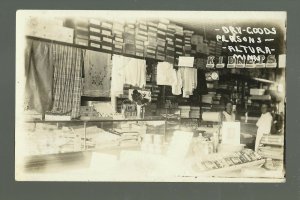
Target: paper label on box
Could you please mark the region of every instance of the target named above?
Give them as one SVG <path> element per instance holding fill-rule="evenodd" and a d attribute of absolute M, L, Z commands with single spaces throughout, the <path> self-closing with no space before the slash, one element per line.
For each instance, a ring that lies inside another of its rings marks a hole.
<path fill-rule="evenodd" d="M 122 42 L 123 42 L 123 38 L 121 38 L 115 37 L 115 41 Z"/>
<path fill-rule="evenodd" d="M 111 32 L 106 30 L 102 30 L 101 33 L 104 35 L 109 35 L 110 37 L 111 33 Z"/>
<path fill-rule="evenodd" d="M 107 28 L 111 29 L 112 28 L 112 24 L 106 22 L 102 22 L 101 26 Z"/>
<path fill-rule="evenodd" d="M 115 48 L 122 49 L 124 47 L 121 45 L 114 45 Z"/>
<path fill-rule="evenodd" d="M 112 39 L 105 37 L 103 37 L 103 41 L 107 42 L 112 43 Z"/>
<path fill-rule="evenodd" d="M 92 43 L 90 43 L 90 46 L 93 47 L 100 48 L 102 46 L 100 44 Z"/>
<path fill-rule="evenodd" d="M 95 28 L 91 27 L 88 29 L 92 32 L 100 33 L 101 32 L 100 29 Z"/>
<path fill-rule="evenodd" d="M 111 50 L 112 50 L 112 47 L 102 45 L 102 49 Z"/>
<path fill-rule="evenodd" d="M 154 27 L 148 27 L 148 30 L 155 32 L 157 32 L 158 29 Z"/>
<path fill-rule="evenodd" d="M 101 38 L 97 36 L 91 35 L 90 34 L 90 39 L 96 41 L 101 41 Z"/>
<path fill-rule="evenodd" d="M 89 22 L 90 24 L 101 25 L 101 21 L 100 21 L 96 19 L 89 19 Z"/>
<path fill-rule="evenodd" d="M 178 66 L 189 67 L 193 67 L 194 63 L 194 57 L 180 56 L 179 59 Z"/>

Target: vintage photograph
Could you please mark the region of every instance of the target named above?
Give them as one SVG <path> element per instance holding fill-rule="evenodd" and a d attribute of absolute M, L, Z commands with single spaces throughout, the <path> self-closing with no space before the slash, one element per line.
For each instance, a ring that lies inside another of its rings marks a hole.
<path fill-rule="evenodd" d="M 15 180 L 20 181 L 36 181 L 149 182 L 265 182 L 278 183 L 285 182 L 285 163 L 286 74 L 286 51 L 287 13 L 282 11 L 205 11 L 99 10 L 19 10 L 16 15 L 16 83 L 15 122 Z"/>

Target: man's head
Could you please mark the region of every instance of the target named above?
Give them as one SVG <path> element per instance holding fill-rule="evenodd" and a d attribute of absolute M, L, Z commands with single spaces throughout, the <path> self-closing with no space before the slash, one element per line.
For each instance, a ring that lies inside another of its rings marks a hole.
<path fill-rule="evenodd" d="M 269 105 L 267 103 L 263 103 L 261 106 L 261 112 L 264 114 L 268 112 L 269 110 Z"/>
<path fill-rule="evenodd" d="M 226 102 L 225 107 L 225 111 L 230 114 L 232 113 L 233 107 L 233 103 L 231 101 L 227 101 L 229 102 Z"/>

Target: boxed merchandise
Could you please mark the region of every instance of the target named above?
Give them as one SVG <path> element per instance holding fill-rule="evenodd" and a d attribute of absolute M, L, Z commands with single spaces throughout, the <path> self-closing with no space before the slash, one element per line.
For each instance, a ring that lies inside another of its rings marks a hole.
<path fill-rule="evenodd" d="M 102 40 L 100 35 L 94 35 L 90 34 L 88 39 L 92 41 L 94 41 L 101 42 Z"/>
<path fill-rule="evenodd" d="M 101 29 L 100 28 L 90 27 L 89 28 L 89 33 L 92 34 L 101 34 Z"/>
<path fill-rule="evenodd" d="M 77 38 L 75 38 L 74 41 L 74 43 L 80 45 L 84 46 L 88 46 L 89 45 L 88 41 L 89 42 L 88 40 Z"/>
<path fill-rule="evenodd" d="M 124 43 L 130 44 L 134 44 L 135 42 L 135 35 L 134 34 L 124 33 L 123 34 Z"/>
<path fill-rule="evenodd" d="M 136 55 L 135 54 L 135 50 L 136 52 L 135 45 L 133 44 L 125 44 L 124 47 L 125 53 L 130 54 Z"/>
<path fill-rule="evenodd" d="M 101 48 L 101 43 L 99 42 L 93 41 L 89 41 L 89 46 L 92 47 L 97 48 Z"/>
<path fill-rule="evenodd" d="M 101 22 L 101 26 L 102 28 L 106 28 L 111 30 L 113 26 L 113 23 L 111 22 L 105 21 L 107 22 Z"/>

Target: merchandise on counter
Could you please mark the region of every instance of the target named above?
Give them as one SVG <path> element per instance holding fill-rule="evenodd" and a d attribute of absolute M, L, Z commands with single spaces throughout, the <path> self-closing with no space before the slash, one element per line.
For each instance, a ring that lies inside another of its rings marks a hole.
<path fill-rule="evenodd" d="M 57 115 L 45 114 L 45 120 L 48 121 L 67 121 L 71 120 L 71 116 L 69 115 Z"/>
<path fill-rule="evenodd" d="M 202 115 L 202 119 L 203 121 L 216 122 L 221 122 L 221 113 L 219 112 L 203 112 Z"/>
<path fill-rule="evenodd" d="M 180 117 L 183 118 L 189 118 L 190 117 L 190 113 L 191 107 L 189 106 L 178 106 L 178 107 L 180 110 Z"/>
<path fill-rule="evenodd" d="M 264 135 L 262 138 L 260 143 L 263 144 L 276 145 L 283 146 L 284 144 L 284 136 L 282 135 Z"/>
<path fill-rule="evenodd" d="M 251 100 L 271 100 L 271 96 L 269 95 L 253 95 L 248 98 Z"/>
<path fill-rule="evenodd" d="M 168 157 L 176 159 L 182 159 L 185 157 L 189 150 L 191 142 L 192 142 L 193 132 L 176 131 L 174 132 L 168 147 L 167 154 Z"/>
<path fill-rule="evenodd" d="M 214 154 L 210 154 L 206 156 L 202 156 L 196 163 L 197 166 L 200 171 L 207 172 L 211 171 L 213 173 L 209 173 L 213 175 L 214 170 L 221 169 L 225 169 L 220 171 L 230 170 L 230 168 L 237 169 L 241 168 L 244 166 L 251 166 L 251 164 L 260 165 L 264 163 L 265 161 L 261 156 L 252 150 L 250 149 L 245 149 L 239 152 L 219 154 L 221 153 Z M 219 172 L 219 171 L 215 171 L 215 172 Z M 244 165 L 247 164 L 248 162 L 248 165 Z"/>
<path fill-rule="evenodd" d="M 284 148 L 280 147 L 268 146 L 263 146 L 265 147 L 260 147 L 258 148 L 258 152 L 262 157 L 274 159 L 283 160 L 284 154 Z"/>
<path fill-rule="evenodd" d="M 99 97 L 110 97 L 110 93 L 111 93 L 110 89 L 111 87 L 110 83 L 111 71 L 111 56 L 110 54 L 93 51 L 87 50 L 85 54 L 84 61 L 84 77 L 85 75 L 84 81 L 83 94 L 84 96 Z"/>

